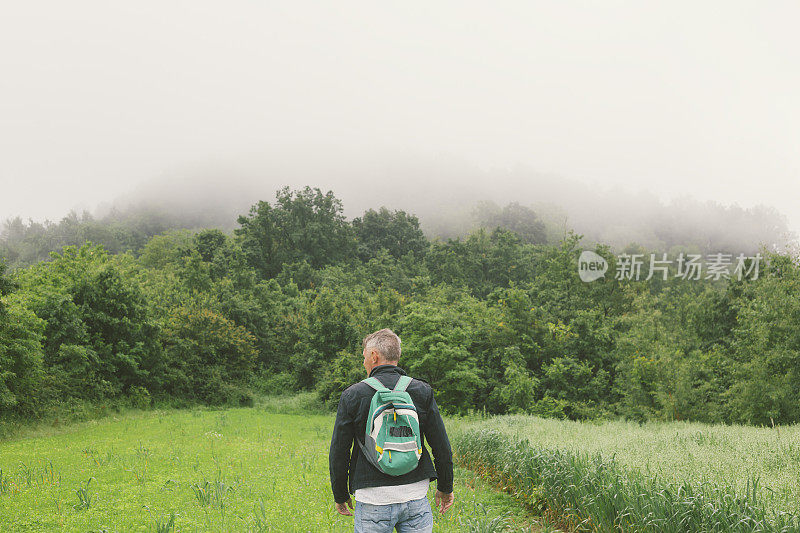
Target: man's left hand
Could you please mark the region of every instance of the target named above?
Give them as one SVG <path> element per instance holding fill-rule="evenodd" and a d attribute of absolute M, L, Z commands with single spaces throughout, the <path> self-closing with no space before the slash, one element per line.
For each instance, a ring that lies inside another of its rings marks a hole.
<path fill-rule="evenodd" d="M 348 498 L 347 502 L 341 503 L 336 503 L 336 509 L 339 514 L 347 516 L 353 516 L 353 515 L 348 508 L 349 505 L 349 509 L 353 509 L 352 498 Z"/>

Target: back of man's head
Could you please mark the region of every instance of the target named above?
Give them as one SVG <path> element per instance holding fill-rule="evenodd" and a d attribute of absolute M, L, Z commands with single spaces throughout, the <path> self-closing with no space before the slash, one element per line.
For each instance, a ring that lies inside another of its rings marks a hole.
<path fill-rule="evenodd" d="M 399 336 L 394 333 L 391 329 L 385 328 L 368 335 L 363 339 L 362 344 L 363 348 L 367 350 L 374 349 L 381 354 L 382 358 L 387 361 L 396 364 L 399 360 L 401 352 L 401 342 Z"/>

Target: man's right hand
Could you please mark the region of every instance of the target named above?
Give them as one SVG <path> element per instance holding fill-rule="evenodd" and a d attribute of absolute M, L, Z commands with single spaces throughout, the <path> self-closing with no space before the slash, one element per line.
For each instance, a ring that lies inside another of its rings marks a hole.
<path fill-rule="evenodd" d="M 353 509 L 354 507 L 352 502 L 352 498 L 348 498 L 347 502 L 340 503 L 336 503 L 336 509 L 338 513 L 347 516 L 353 516 L 353 515 L 348 508 Z"/>
<path fill-rule="evenodd" d="M 435 503 L 439 510 L 440 514 L 444 514 L 454 503 L 454 493 L 452 492 L 446 494 L 438 490 L 437 490 L 435 494 Z"/>

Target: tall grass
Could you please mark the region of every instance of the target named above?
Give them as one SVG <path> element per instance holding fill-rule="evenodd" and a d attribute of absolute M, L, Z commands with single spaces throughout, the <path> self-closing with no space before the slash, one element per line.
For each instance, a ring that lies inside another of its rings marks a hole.
<path fill-rule="evenodd" d="M 613 457 L 605 457 L 598 453 L 574 452 L 532 445 L 528 439 L 516 439 L 500 431 L 477 426 L 454 432 L 452 439 L 458 464 L 475 470 L 498 483 L 524 503 L 539 508 L 545 508 L 548 515 L 559 518 L 566 526 L 581 531 L 632 531 L 678 533 L 693 531 L 716 532 L 781 532 L 800 531 L 800 520 L 797 513 L 779 511 L 764 504 L 760 497 L 758 478 L 748 480 L 745 491 L 737 492 L 724 483 L 671 482 L 658 475 L 646 475 L 639 471 L 626 469 Z"/>
<path fill-rule="evenodd" d="M 726 485 L 740 493 L 746 493 L 754 478 L 759 479 L 760 501 L 767 506 L 793 513 L 800 512 L 800 425 L 767 427 L 709 424 L 686 422 L 650 422 L 642 424 L 624 421 L 582 422 L 550 419 L 521 415 L 507 415 L 480 420 L 458 426 L 493 429 L 516 440 L 527 439 L 538 447 L 614 458 L 627 470 L 635 470 L 648 477 L 656 475 L 662 479 L 677 484 L 688 481 L 700 484 Z"/>

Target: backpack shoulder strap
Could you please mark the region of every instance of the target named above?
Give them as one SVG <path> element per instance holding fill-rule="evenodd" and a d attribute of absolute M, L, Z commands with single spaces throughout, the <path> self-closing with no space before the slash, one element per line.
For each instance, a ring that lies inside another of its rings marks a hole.
<path fill-rule="evenodd" d="M 382 384 L 377 378 L 373 377 L 369 377 L 362 380 L 362 382 L 366 383 L 377 391 L 389 391 L 389 389 Z"/>
<path fill-rule="evenodd" d="M 400 377 L 395 386 L 393 390 L 402 392 L 406 390 L 412 379 L 410 376 L 405 375 Z"/>

